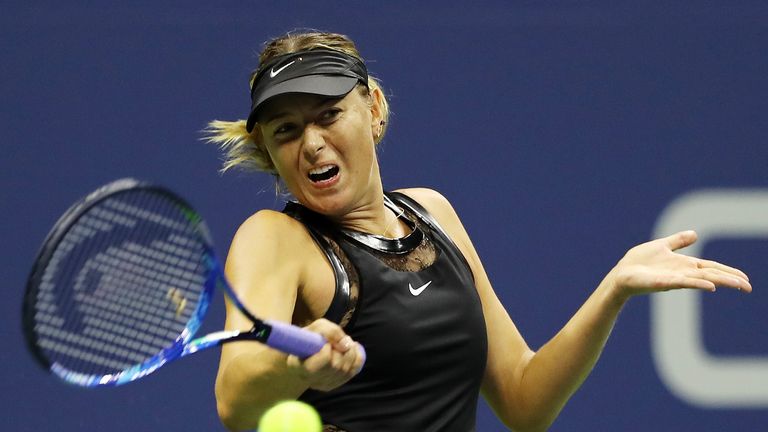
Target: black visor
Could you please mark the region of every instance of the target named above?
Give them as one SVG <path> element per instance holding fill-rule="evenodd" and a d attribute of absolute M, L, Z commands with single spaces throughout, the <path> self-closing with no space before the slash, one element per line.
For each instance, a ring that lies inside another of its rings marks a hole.
<path fill-rule="evenodd" d="M 277 57 L 262 67 L 254 80 L 251 90 L 251 109 L 247 121 L 246 128 L 249 133 L 253 130 L 258 112 L 265 102 L 274 97 L 285 94 L 294 93 L 302 93 L 333 97 L 347 95 L 359 82 L 367 86 L 368 77 L 366 67 L 362 61 L 339 51 L 326 49 L 316 49 L 297 52 Z"/>

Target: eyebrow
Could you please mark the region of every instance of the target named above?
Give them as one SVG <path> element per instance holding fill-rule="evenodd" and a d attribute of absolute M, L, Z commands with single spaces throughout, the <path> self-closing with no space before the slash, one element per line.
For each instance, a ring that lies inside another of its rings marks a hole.
<path fill-rule="evenodd" d="M 335 102 L 340 100 L 344 97 L 323 97 L 316 103 L 311 106 L 311 109 L 316 109 L 328 104 L 331 102 Z M 282 117 L 288 116 L 290 113 L 285 111 L 281 111 L 268 116 L 263 122 L 265 124 L 272 122 Z"/>
<path fill-rule="evenodd" d="M 288 115 L 288 113 L 286 112 L 281 112 L 271 115 L 263 121 L 264 124 L 268 124 L 282 117 L 284 117 Z"/>

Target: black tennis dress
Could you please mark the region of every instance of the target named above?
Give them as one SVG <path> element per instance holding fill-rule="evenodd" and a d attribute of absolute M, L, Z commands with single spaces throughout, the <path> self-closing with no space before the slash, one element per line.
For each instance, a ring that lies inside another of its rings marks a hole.
<path fill-rule="evenodd" d="M 470 269 L 461 252 L 423 207 L 402 193 L 386 193 L 385 201 L 411 228 L 411 233 L 401 239 L 391 239 L 337 228 L 322 217 L 295 203 L 289 203 L 284 211 L 304 224 L 330 261 L 336 277 L 336 293 L 325 317 L 342 325 L 350 336 L 364 346 L 367 352 L 367 360 L 361 372 L 346 384 L 330 392 L 308 390 L 299 398 L 318 409 L 327 431 L 370 432 L 411 432 L 447 431 L 466 432 L 475 430 L 477 401 L 487 355 L 486 330 L 481 306 Z"/>

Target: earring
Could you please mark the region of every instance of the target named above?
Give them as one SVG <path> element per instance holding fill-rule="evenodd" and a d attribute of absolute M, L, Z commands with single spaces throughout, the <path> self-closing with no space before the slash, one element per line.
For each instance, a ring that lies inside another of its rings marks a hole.
<path fill-rule="evenodd" d="M 376 131 L 375 134 L 375 138 L 378 139 L 381 135 L 383 130 L 384 124 L 385 126 L 385 121 L 381 120 L 383 121 L 380 121 L 379 126 Z"/>

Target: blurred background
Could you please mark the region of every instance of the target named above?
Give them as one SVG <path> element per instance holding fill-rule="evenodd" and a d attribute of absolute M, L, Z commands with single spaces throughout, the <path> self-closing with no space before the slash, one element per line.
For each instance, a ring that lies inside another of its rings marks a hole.
<path fill-rule="evenodd" d="M 5 134 L 0 155 L 1 263 L 5 286 L 0 315 L 4 349 L 0 350 L 0 429 L 7 431 L 158 431 L 220 431 L 212 388 L 219 355 L 216 349 L 187 359 L 126 387 L 85 391 L 62 384 L 37 367 L 25 348 L 20 329 L 20 309 L 27 273 L 48 230 L 70 203 L 101 184 L 127 175 L 166 184 L 188 198 L 207 217 L 222 256 L 240 222 L 260 208 L 283 208 L 268 175 L 237 172 L 221 175 L 219 150 L 199 140 L 208 120 L 245 118 L 249 107 L 248 79 L 263 41 L 295 28 L 314 28 L 347 34 L 355 40 L 372 73 L 382 80 L 394 113 L 379 156 L 386 189 L 422 186 L 438 189 L 452 201 L 474 241 L 500 298 L 532 347 L 539 347 L 558 331 L 627 249 L 664 232 L 669 214 L 687 214 L 684 224 L 706 233 L 697 253 L 739 266 L 749 273 L 756 292 L 748 296 L 725 290 L 684 300 L 699 323 L 681 322 L 668 351 L 654 349 L 668 327 L 676 327 L 675 316 L 653 312 L 667 298 L 635 298 L 623 311 L 598 366 L 552 427 L 553 431 L 765 430 L 768 419 L 768 272 L 765 265 L 768 254 L 768 82 L 768 3 L 727 1 L 676 2 L 596 1 L 509 2 L 407 1 L 371 2 L 313 1 L 153 1 L 113 2 L 0 1 L 0 126 Z M 718 367 L 742 360 L 749 361 L 749 385 L 729 380 Z M 505 430 L 482 402 L 477 431 Z M 204 330 L 216 330 L 223 324 L 223 300 L 218 298 Z M 704 196 L 713 211 L 686 208 L 690 196 Z M 701 343 L 701 352 L 680 354 L 691 340 Z M 728 224 L 711 222 L 711 213 L 719 213 Z M 696 387 L 685 391 L 675 378 Z M 661 373 L 665 363 L 678 366 Z"/>

